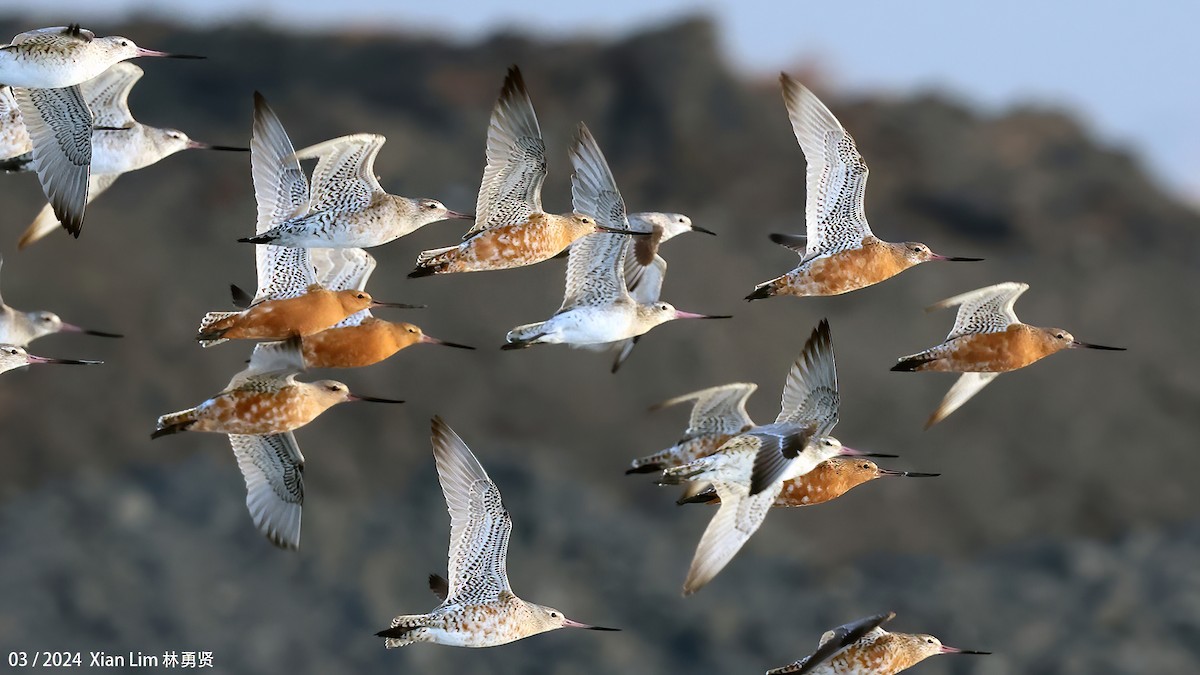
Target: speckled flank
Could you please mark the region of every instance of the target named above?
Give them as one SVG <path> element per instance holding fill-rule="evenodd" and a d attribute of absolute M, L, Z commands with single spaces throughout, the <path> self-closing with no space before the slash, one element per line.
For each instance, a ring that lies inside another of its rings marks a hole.
<path fill-rule="evenodd" d="M 419 266 L 433 269 L 435 274 L 505 269 L 524 266 L 550 259 L 559 254 L 579 238 L 596 231 L 593 223 L 581 221 L 578 217 L 535 213 L 526 222 L 515 224 L 497 226 L 481 232 L 454 248 L 419 262 Z"/>
<path fill-rule="evenodd" d="M 855 487 L 880 477 L 878 468 L 873 462 L 851 457 L 835 457 L 820 464 L 809 473 L 785 482 L 773 506 L 778 507 L 797 507 L 819 504 L 838 498 Z"/>
<path fill-rule="evenodd" d="M 306 425 L 331 406 L 344 398 L 331 401 L 315 384 L 296 383 L 280 387 L 248 386 L 224 393 L 190 410 L 180 414 L 183 420 L 195 421 L 187 430 L 248 435 L 268 435 L 286 432 Z M 164 416 L 168 422 L 175 422 L 175 416 Z"/>
<path fill-rule="evenodd" d="M 815 258 L 801 265 L 791 272 L 768 283 L 774 295 L 814 296 L 839 295 L 866 287 L 886 280 L 919 263 L 904 256 L 905 245 L 881 241 L 873 236 L 868 236 L 863 241 L 862 248 L 854 248 Z"/>

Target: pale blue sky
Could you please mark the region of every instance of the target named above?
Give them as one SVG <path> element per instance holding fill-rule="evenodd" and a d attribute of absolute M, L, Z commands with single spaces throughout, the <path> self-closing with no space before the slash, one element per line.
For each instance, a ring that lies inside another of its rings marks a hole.
<path fill-rule="evenodd" d="M 299 28 L 384 26 L 471 40 L 501 27 L 536 32 L 604 34 L 627 32 L 686 13 L 705 12 L 719 19 L 725 47 L 733 64 L 744 71 L 768 73 L 814 60 L 828 71 L 832 85 L 845 91 L 882 90 L 902 93 L 915 87 L 938 87 L 993 110 L 1025 101 L 1072 107 L 1107 141 L 1139 149 L 1156 175 L 1200 204 L 1200 88 L 1195 70 L 1200 63 L 1200 41 L 1194 35 L 1200 20 L 1200 2 L 1120 2 L 1101 0 L 1009 0 L 998 2 L 856 0 L 851 2 L 693 0 L 608 0 L 592 3 L 549 1 L 490 3 L 479 0 L 398 1 L 386 0 L 5 0 L 5 9 L 28 10 L 55 22 L 102 20 L 106 28 L 130 12 L 154 13 L 204 22 L 224 22 L 247 16 Z"/>

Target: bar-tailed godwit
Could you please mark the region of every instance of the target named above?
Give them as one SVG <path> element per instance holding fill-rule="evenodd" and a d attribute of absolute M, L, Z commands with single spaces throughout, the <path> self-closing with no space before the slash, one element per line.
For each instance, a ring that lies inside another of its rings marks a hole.
<path fill-rule="evenodd" d="M 0 344 L 0 373 L 2 373 L 29 365 L 42 364 L 98 365 L 103 363 L 102 361 L 57 359 L 30 355 L 21 347 L 9 344 Z"/>
<path fill-rule="evenodd" d="M 839 398 L 829 323 L 823 319 L 804 346 L 788 375 L 783 394 L 780 414 L 774 423 L 755 427 L 732 438 L 711 455 L 665 471 L 662 483 L 671 484 L 698 481 L 710 482 L 721 500 L 721 506 L 702 537 L 684 585 L 684 595 L 690 595 L 700 589 L 719 573 L 759 527 L 781 490 L 784 482 L 808 473 L 824 460 L 840 455 L 863 456 L 869 455 L 844 446 L 829 434 L 838 421 Z"/>
<path fill-rule="evenodd" d="M 257 345 L 247 367 L 236 375 L 222 392 L 193 408 L 161 416 L 151 438 L 183 432 L 227 433 L 247 486 L 247 507 L 257 528 L 274 544 L 283 548 L 294 549 L 299 547 L 304 460 L 292 432 L 307 424 L 334 405 L 351 401 L 398 403 L 403 401 L 355 395 L 341 382 L 326 380 L 308 383 L 295 381 L 295 376 L 303 367 L 298 338 L 266 350 Z"/>
<path fill-rule="evenodd" d="M 987 655 L 991 652 L 959 649 L 943 645 L 939 639 L 931 635 L 919 634 L 889 633 L 880 626 L 896 616 L 891 612 L 857 620 L 828 631 L 822 635 L 817 650 L 808 656 L 789 665 L 767 671 L 767 675 L 780 675 L 792 673 L 799 675 L 892 675 L 907 669 L 931 656 L 946 654 Z"/>
<path fill-rule="evenodd" d="M 564 300 L 559 310 L 548 320 L 516 327 L 507 334 L 504 349 L 519 349 L 546 342 L 605 351 L 610 343 L 641 335 L 658 325 L 676 319 L 729 318 L 683 312 L 664 302 L 641 304 L 629 293 L 625 279 L 625 235 L 602 232 L 588 235 L 571 247 L 567 268 Z M 628 230 L 624 202 L 605 159 L 586 125 L 580 124 L 571 157 L 575 170 L 572 177 L 573 206 L 577 212 L 595 214 L 610 231 L 619 232 Z"/>
<path fill-rule="evenodd" d="M 880 478 L 891 477 L 935 477 L 941 474 L 888 470 L 880 467 L 870 460 L 858 457 L 839 457 L 826 460 L 805 475 L 785 481 L 772 507 L 777 508 L 789 508 L 816 505 L 837 499 L 855 487 Z M 710 486 L 694 495 L 681 498 L 678 504 L 693 503 L 720 504 L 720 498 L 715 489 Z"/>
<path fill-rule="evenodd" d="M 946 418 L 1001 373 L 1022 368 L 1059 351 L 1078 348 L 1121 351 L 1125 349 L 1079 342 L 1066 330 L 1031 326 L 1020 322 L 1013 308 L 1015 300 L 1029 288 L 1026 283 L 1007 282 L 983 288 L 949 298 L 929 307 L 927 311 L 958 306 L 955 324 L 943 343 L 921 352 L 901 358 L 891 370 L 907 372 L 922 371 L 954 372 L 963 373 L 925 424 L 926 429 Z"/>
<path fill-rule="evenodd" d="M 772 240 L 800 254 L 802 259 L 797 268 L 780 277 L 758 285 L 746 300 L 762 299 L 775 295 L 815 296 L 842 294 L 881 282 L 917 264 L 935 260 L 976 261 L 981 259 L 942 256 L 934 253 L 924 244 L 917 242 L 894 243 L 882 241 L 874 236 L 865 216 L 864 198 L 868 169 L 852 138 L 828 109 L 810 90 L 784 73 L 780 78 L 785 102 L 794 132 L 807 162 L 806 203 L 805 217 L 807 236 L 772 235 Z"/>
<path fill-rule="evenodd" d="M 412 308 L 413 305 L 375 302 L 365 290 L 349 289 L 335 291 L 324 288 L 318 282 L 308 249 L 259 244 L 256 248 L 257 292 L 250 306 L 238 312 L 209 312 L 202 320 L 197 338 L 206 348 L 232 338 L 268 340 L 310 335 L 330 327 L 363 310 L 381 306 Z M 260 94 L 255 92 L 255 115 L 251 146 L 251 161 L 258 212 L 256 231 L 262 233 L 309 207 L 308 186 L 287 134 L 278 118 Z"/>
<path fill-rule="evenodd" d="M 432 441 L 437 469 L 451 519 L 447 582 L 430 584 L 443 600 L 439 606 L 427 614 L 401 615 L 392 620 L 391 627 L 375 634 L 385 638 L 385 647 L 392 648 L 423 642 L 468 647 L 487 647 L 501 645 L 558 628 L 578 628 L 609 631 L 616 629 L 587 625 L 568 619 L 559 610 L 524 601 L 512 592 L 507 575 L 506 561 L 512 521 L 504 505 L 498 488 L 460 437 L 438 417 L 432 419 Z M 430 581 L 442 581 L 437 576 Z"/>
<path fill-rule="evenodd" d="M 746 402 L 759 385 L 752 383 L 731 383 L 689 393 L 669 399 L 651 407 L 651 412 L 686 402 L 693 402 L 687 428 L 678 442 L 673 446 L 652 455 L 633 460 L 626 474 L 660 472 L 667 469 L 683 465 L 711 454 L 732 437 L 749 430 L 755 425 L 745 409 Z"/>
<path fill-rule="evenodd" d="M 470 219 L 474 216 L 450 210 L 439 201 L 426 198 L 411 198 L 389 194 L 382 188 L 374 171 L 374 162 L 386 139 L 379 134 L 355 134 L 329 140 L 298 151 L 293 155 L 297 160 L 317 159 L 318 163 L 312 175 L 310 206 L 305 214 L 285 221 L 266 231 L 238 241 L 292 247 L 338 247 L 359 248 L 379 246 L 409 234 L 428 224 L 449 219 Z"/>
<path fill-rule="evenodd" d="M 94 126 L 92 115 L 78 85 L 99 75 L 115 63 L 138 57 L 202 58 L 143 49 L 127 38 L 116 36 L 98 37 L 76 25 L 45 28 L 18 34 L 9 45 L 0 46 L 0 83 L 11 86 L 31 141 L 32 166 L 57 217 L 74 237 L 79 235 L 87 202 L 89 169 L 92 155 L 91 136 Z"/>
<path fill-rule="evenodd" d="M 48 311 L 20 311 L 6 304 L 0 294 L 0 344 L 12 345 L 24 347 L 34 340 L 47 335 L 63 332 L 71 332 L 112 338 L 123 337 L 118 334 L 84 329 L 72 324 L 63 322 L 58 315 Z M 0 268 L 3 268 L 3 257 L 0 255 Z"/>
<path fill-rule="evenodd" d="M 91 139 L 92 155 L 87 197 L 88 204 L 112 185 L 121 174 L 147 167 L 169 156 L 186 149 L 203 149 L 225 151 L 245 151 L 249 148 L 214 145 L 192 140 L 183 132 L 175 129 L 154 127 L 140 123 L 132 115 L 128 106 L 128 93 L 144 74 L 141 68 L 131 63 L 121 62 L 110 67 L 98 76 L 79 85 L 82 94 L 94 118 Z M 18 246 L 23 248 L 37 241 L 56 229 L 59 223 L 48 203 L 21 236 Z"/>
<path fill-rule="evenodd" d="M 450 273 L 506 269 L 534 264 L 555 257 L 583 236 L 600 231 L 613 231 L 596 219 L 608 215 L 577 211 L 557 216 L 542 210 L 541 191 L 547 172 L 545 145 L 521 72 L 513 65 L 509 70 L 489 124 L 486 155 L 487 163 L 477 201 L 475 223 L 460 244 L 421 252 L 410 278 Z"/>

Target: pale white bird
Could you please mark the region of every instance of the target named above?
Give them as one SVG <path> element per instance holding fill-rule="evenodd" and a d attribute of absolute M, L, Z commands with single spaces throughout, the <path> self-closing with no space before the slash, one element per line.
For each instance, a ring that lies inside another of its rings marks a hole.
<path fill-rule="evenodd" d="M 517 349 L 545 343 L 555 343 L 600 350 L 608 349 L 608 344 L 643 334 L 658 325 L 676 319 L 729 318 L 678 311 L 666 302 L 641 303 L 630 294 L 625 278 L 626 235 L 605 232 L 588 235 L 572 245 L 567 267 L 564 300 L 559 310 L 549 320 L 517 327 L 508 333 L 503 349 Z M 580 124 L 571 152 L 571 158 L 575 171 L 572 177 L 573 208 L 578 213 L 592 214 L 600 225 L 616 231 L 629 230 L 623 200 L 603 155 L 586 125 Z"/>
<path fill-rule="evenodd" d="M 387 649 L 422 642 L 474 648 L 501 645 L 562 627 L 607 631 L 619 630 L 584 624 L 568 619 L 559 610 L 525 601 L 512 592 L 507 575 L 507 554 L 512 522 L 498 488 L 460 437 L 438 417 L 432 419 L 432 441 L 438 474 L 451 519 L 448 558 L 448 581 L 436 576 L 430 578 L 431 587 L 443 602 L 428 614 L 396 616 L 389 627 L 375 635 L 384 638 Z"/>
<path fill-rule="evenodd" d="M 183 132 L 176 129 L 154 127 L 138 122 L 129 110 L 128 97 L 131 90 L 145 73 L 141 68 L 131 63 L 121 61 L 98 76 L 78 86 L 93 115 L 95 128 L 91 135 L 92 157 L 87 198 L 88 204 L 110 187 L 120 175 L 152 165 L 171 155 L 187 149 L 202 149 L 222 151 L 248 151 L 248 148 L 215 145 L 192 140 Z M 58 228 L 59 224 L 51 205 L 47 204 L 38 214 L 20 238 L 18 246 L 23 248 L 41 239 Z"/>
<path fill-rule="evenodd" d="M 374 162 L 386 138 L 377 134 L 353 134 L 320 143 L 293 153 L 297 160 L 317 159 L 318 163 L 312 175 L 311 202 L 305 214 L 284 221 L 266 231 L 238 241 L 294 247 L 332 247 L 363 248 L 383 245 L 411 233 L 428 224 L 449 219 L 470 219 L 474 216 L 450 210 L 439 201 L 426 198 L 412 198 L 389 194 L 382 188 L 374 172 Z"/>
<path fill-rule="evenodd" d="M 74 23 L 70 26 L 45 28 L 18 34 L 9 45 L 0 46 L 0 83 L 11 86 L 32 144 L 32 166 L 57 217 L 74 237 L 79 235 L 85 211 L 92 154 L 91 137 L 94 126 L 93 117 L 78 85 L 99 75 L 115 63 L 139 57 L 203 58 L 142 49 L 127 38 L 116 36 L 98 38 L 91 32 Z"/>
<path fill-rule="evenodd" d="M 0 373 L 2 373 L 29 365 L 44 364 L 96 365 L 104 363 L 102 361 L 58 359 L 36 356 L 29 354 L 21 347 L 9 344 L 0 344 Z"/>

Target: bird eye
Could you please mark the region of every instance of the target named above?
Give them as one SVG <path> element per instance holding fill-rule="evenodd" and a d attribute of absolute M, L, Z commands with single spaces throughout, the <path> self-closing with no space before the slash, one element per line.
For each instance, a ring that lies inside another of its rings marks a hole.
<path fill-rule="evenodd" d="M 864 464 L 860 466 L 862 467 L 861 468 L 867 469 L 871 468 L 869 464 Z"/>
<path fill-rule="evenodd" d="M 551 611 L 550 614 L 551 618 L 558 618 L 559 616 L 560 615 L 556 612 Z"/>
<path fill-rule="evenodd" d="M 121 40 L 119 43 L 120 46 L 124 47 L 129 45 L 128 41 L 124 40 Z"/>
<path fill-rule="evenodd" d="M 360 293 L 355 296 L 359 299 L 365 299 L 365 295 Z"/>
<path fill-rule="evenodd" d="M 1060 333 L 1056 335 L 1057 340 L 1058 339 L 1064 339 L 1064 334 Z"/>
<path fill-rule="evenodd" d="M 928 644 L 934 644 L 934 640 L 931 638 L 930 638 L 926 640 Z"/>
<path fill-rule="evenodd" d="M 591 222 L 591 219 L 586 217 L 584 217 L 580 219 L 582 223 L 584 223 L 586 224 Z"/>

